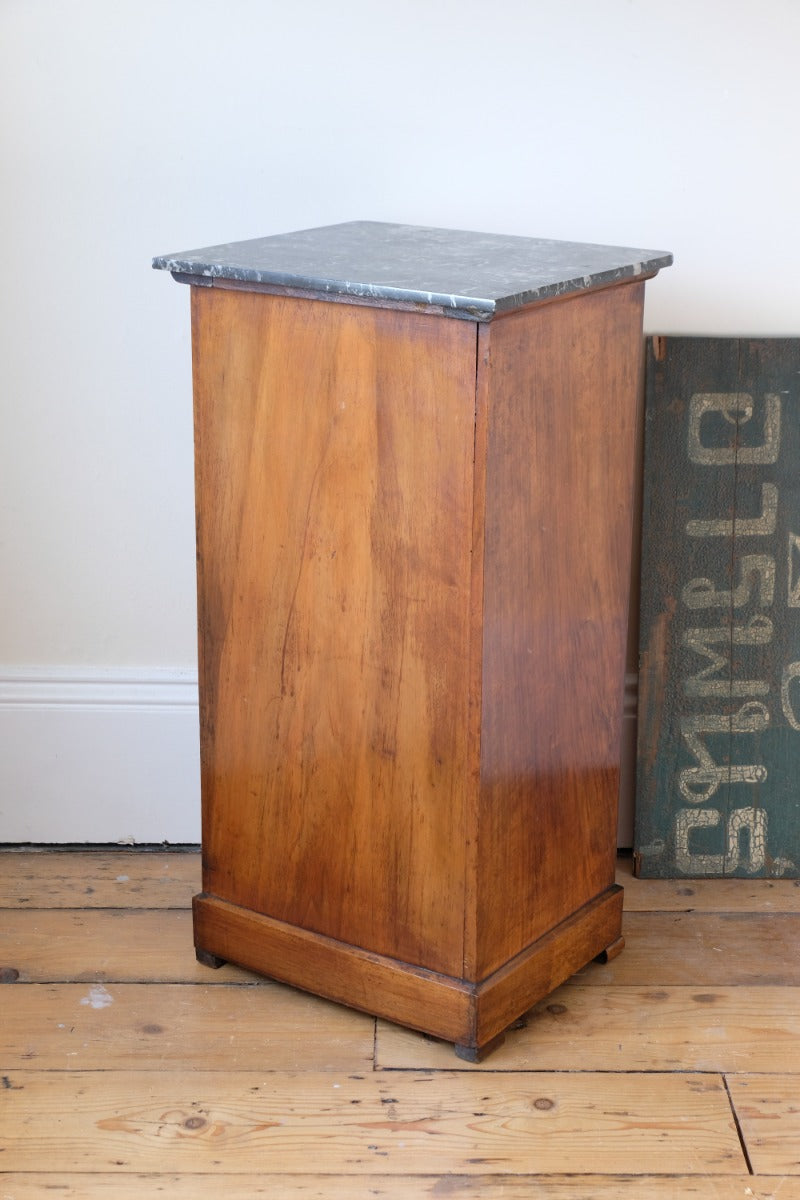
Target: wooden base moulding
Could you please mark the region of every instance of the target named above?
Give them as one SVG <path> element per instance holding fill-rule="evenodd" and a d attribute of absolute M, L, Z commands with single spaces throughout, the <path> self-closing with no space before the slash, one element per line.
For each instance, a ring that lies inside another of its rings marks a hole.
<path fill-rule="evenodd" d="M 615 957 L 625 944 L 620 935 L 623 889 L 616 884 L 480 983 L 471 983 L 365 951 L 203 894 L 194 897 L 193 908 L 198 961 L 215 969 L 230 961 L 296 987 L 455 1043 L 456 1053 L 469 1061 L 479 1061 L 500 1043 L 509 1024 L 594 958 Z"/>

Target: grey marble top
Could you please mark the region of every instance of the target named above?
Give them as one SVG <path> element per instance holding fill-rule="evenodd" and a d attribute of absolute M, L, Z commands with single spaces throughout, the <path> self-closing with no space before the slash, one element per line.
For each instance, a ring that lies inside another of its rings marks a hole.
<path fill-rule="evenodd" d="M 653 274 L 673 261 L 667 252 L 365 221 L 356 221 L 156 257 L 152 266 L 169 271 L 188 282 L 210 284 L 217 278 L 289 290 L 358 298 L 363 302 L 386 305 L 421 305 L 445 311 L 449 316 L 488 321 L 493 315 L 541 300 L 608 285 L 620 281 Z"/>

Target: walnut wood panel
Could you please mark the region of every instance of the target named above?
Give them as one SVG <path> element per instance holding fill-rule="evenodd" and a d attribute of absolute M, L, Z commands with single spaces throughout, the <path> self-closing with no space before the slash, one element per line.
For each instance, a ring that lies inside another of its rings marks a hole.
<path fill-rule="evenodd" d="M 635 440 L 639 405 L 643 283 L 520 311 L 489 326 L 488 386 L 489 424 L 486 477 L 480 817 L 478 863 L 478 977 L 483 977 L 613 883 L 621 710 L 627 626 Z"/>
<path fill-rule="evenodd" d="M 196 419 L 204 869 L 204 890 L 285 922 L 437 970 L 460 976 L 463 956 L 465 852 L 463 840 L 469 705 L 470 592 L 476 327 L 430 316 L 215 289 L 192 288 Z"/>

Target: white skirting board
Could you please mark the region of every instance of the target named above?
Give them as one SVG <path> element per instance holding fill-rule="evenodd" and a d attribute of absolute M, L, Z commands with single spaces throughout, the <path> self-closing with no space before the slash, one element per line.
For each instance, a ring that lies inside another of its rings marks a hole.
<path fill-rule="evenodd" d="M 195 843 L 200 841 L 199 729 L 196 671 L 175 669 L 0 667 L 0 843 Z"/>

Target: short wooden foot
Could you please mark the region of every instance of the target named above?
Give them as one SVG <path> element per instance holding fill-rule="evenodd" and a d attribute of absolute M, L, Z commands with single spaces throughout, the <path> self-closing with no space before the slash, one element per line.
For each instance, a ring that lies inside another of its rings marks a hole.
<path fill-rule="evenodd" d="M 505 1041 L 505 1033 L 502 1033 L 480 1047 L 474 1046 L 464 1045 L 456 1043 L 454 1047 L 456 1056 L 465 1061 L 472 1063 L 480 1063 Z"/>
<path fill-rule="evenodd" d="M 621 936 L 597 956 L 594 961 L 602 964 L 606 964 L 616 958 L 622 951 L 625 945 L 625 938 Z"/>
<path fill-rule="evenodd" d="M 196 946 L 195 950 L 197 962 L 213 969 L 218 969 L 226 964 L 226 960 Z"/>

